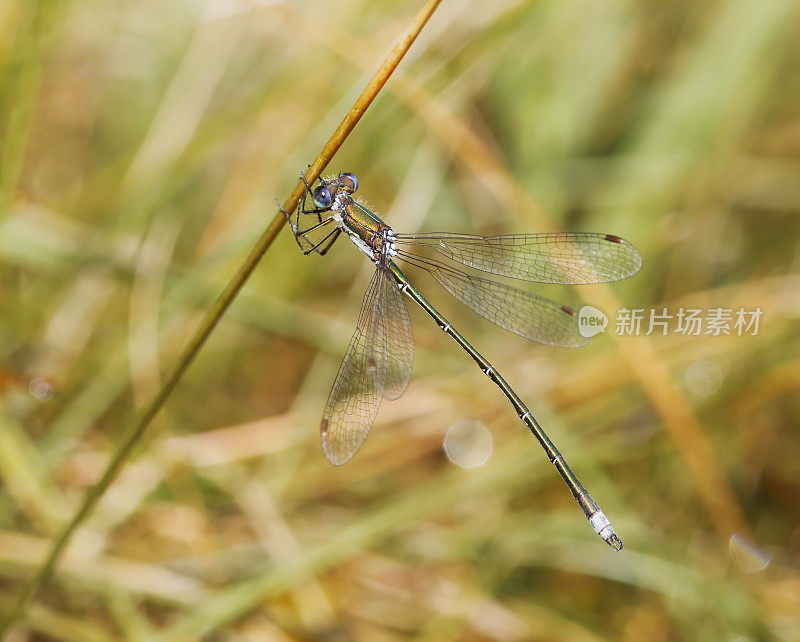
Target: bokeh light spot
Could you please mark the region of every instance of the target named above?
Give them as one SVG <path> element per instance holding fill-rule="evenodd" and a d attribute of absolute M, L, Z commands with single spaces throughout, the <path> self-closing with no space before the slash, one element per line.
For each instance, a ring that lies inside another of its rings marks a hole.
<path fill-rule="evenodd" d="M 464 468 L 474 468 L 484 465 L 491 455 L 493 448 L 493 438 L 491 433 L 482 422 L 474 420 L 462 420 L 450 426 L 446 433 L 443 446 L 448 459 L 453 463 Z"/>
<path fill-rule="evenodd" d="M 30 380 L 28 387 L 30 394 L 37 399 L 46 400 L 53 396 L 53 388 L 47 380 L 41 377 L 35 377 Z"/>
<path fill-rule="evenodd" d="M 709 396 L 717 392 L 721 385 L 723 377 L 722 371 L 716 363 L 706 360 L 696 360 L 687 369 L 685 377 L 689 390 L 696 395 L 701 396 Z"/>

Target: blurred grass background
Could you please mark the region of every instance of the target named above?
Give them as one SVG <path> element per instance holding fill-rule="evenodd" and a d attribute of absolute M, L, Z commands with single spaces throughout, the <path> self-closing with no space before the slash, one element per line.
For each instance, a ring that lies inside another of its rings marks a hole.
<path fill-rule="evenodd" d="M 415 373 L 406 395 L 382 407 L 372 434 L 355 460 L 340 470 L 327 463 L 318 444 L 318 419 L 355 321 L 371 267 L 343 240 L 325 258 L 300 256 L 287 231 L 276 243 L 155 422 L 155 428 L 69 549 L 55 581 L 41 594 L 12 639 L 649 640 L 800 640 L 800 394 L 800 258 L 800 7 L 792 0 L 719 0 L 709 3 L 600 0 L 487 3 L 446 0 L 404 62 L 328 169 L 357 173 L 364 198 L 398 229 L 502 233 L 560 228 L 617 233 L 636 243 L 646 261 L 640 275 L 618 286 L 536 290 L 573 306 L 593 302 L 611 317 L 610 331 L 579 352 L 527 344 L 462 310 L 423 275 L 417 285 L 505 375 L 532 408 L 626 542 L 616 555 L 593 534 L 548 462 L 501 395 L 428 318 L 411 308 L 417 347 Z M 180 349 L 283 198 L 419 7 L 400 2 L 141 1 L 7 0 L 0 8 L 0 612 L 7 608 L 86 489 L 100 475 L 121 432 L 159 385 L 159 375 Z M 762 308 L 759 335 L 614 337 L 614 317 L 620 308 Z M 466 471 L 449 462 L 441 447 L 447 427 L 465 418 L 481 420 L 494 435 L 494 453 L 484 466 Z M 698 363 L 718 376 L 720 386 L 693 386 Z"/>

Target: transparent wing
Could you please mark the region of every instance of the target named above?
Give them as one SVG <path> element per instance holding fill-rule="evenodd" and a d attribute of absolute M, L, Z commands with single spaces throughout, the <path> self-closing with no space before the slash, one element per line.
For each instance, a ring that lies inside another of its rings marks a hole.
<path fill-rule="evenodd" d="M 329 395 L 322 417 L 320 427 L 322 448 L 329 461 L 336 466 L 342 465 L 351 459 L 362 445 L 375 419 L 381 400 L 381 394 L 376 388 L 370 363 L 375 337 L 375 304 L 378 297 L 378 282 L 381 271 L 376 271 L 365 294 L 358 322 Z"/>
<path fill-rule="evenodd" d="M 373 377 L 375 386 L 382 396 L 391 400 L 398 398 L 405 390 L 409 381 L 413 365 L 414 353 L 412 327 L 403 296 L 390 274 L 383 269 L 379 269 L 377 274 L 378 282 L 375 304 L 375 319 L 376 329 L 371 347 L 371 358 L 370 367 L 374 366 Z"/>
<path fill-rule="evenodd" d="M 580 334 L 574 311 L 564 305 L 494 281 L 473 276 L 433 259 L 416 256 L 400 250 L 398 256 L 405 261 L 430 273 L 448 293 L 488 320 L 509 331 L 534 341 L 554 346 L 575 348 L 585 346 L 589 340 Z"/>
<path fill-rule="evenodd" d="M 482 271 L 528 281 L 545 283 L 582 284 L 616 281 L 632 276 L 640 269 L 642 262 L 641 256 L 634 246 L 618 236 L 594 233 L 557 233 L 491 236 L 468 235 L 449 233 L 429 233 L 425 234 L 396 234 L 396 244 L 430 247 L 449 259 Z"/>
<path fill-rule="evenodd" d="M 375 273 L 365 294 L 358 322 L 326 403 L 321 422 L 321 441 L 326 457 L 335 465 L 342 465 L 351 459 L 362 445 L 375 419 L 382 397 L 394 399 L 400 396 L 408 384 L 413 364 L 413 338 L 409 316 L 402 295 L 391 276 L 380 267 Z"/>

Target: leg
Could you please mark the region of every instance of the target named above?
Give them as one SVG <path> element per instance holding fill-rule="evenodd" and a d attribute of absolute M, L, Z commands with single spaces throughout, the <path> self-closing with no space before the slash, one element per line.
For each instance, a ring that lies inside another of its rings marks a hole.
<path fill-rule="evenodd" d="M 341 228 L 337 227 L 315 245 L 306 250 L 301 248 L 304 255 L 307 255 L 315 251 L 321 255 L 323 255 L 327 252 L 338 237 L 341 232 Z M 329 241 L 325 247 L 320 247 L 328 241 Z M 303 237 L 306 241 L 310 243 L 308 240 Z"/>
<path fill-rule="evenodd" d="M 297 206 L 295 221 L 293 222 L 289 213 L 282 206 L 276 197 L 276 203 L 285 216 L 297 243 L 305 256 L 314 251 L 324 255 L 336 239 L 340 231 L 338 228 L 324 237 L 319 243 L 314 244 L 307 238 L 306 234 L 333 221 L 332 217 L 323 219 L 320 213 L 330 211 L 330 208 L 306 208 L 306 199 L 311 191 L 311 187 L 307 181 L 302 171 L 300 177 L 306 187 Z M 316 214 L 319 222 L 303 230 L 300 229 L 300 213 L 307 214 Z M 319 247 L 330 239 L 330 242 L 320 252 Z M 303 246 L 304 240 L 308 247 Z"/>
<path fill-rule="evenodd" d="M 334 222 L 333 217 L 329 217 L 310 227 L 302 231 L 297 229 L 290 219 L 288 214 L 281 206 L 281 210 L 287 217 L 291 230 L 296 241 L 303 254 L 307 255 L 318 248 L 335 233 L 340 231 L 339 227 L 327 235 L 318 243 L 314 244 L 307 238 L 307 234 L 310 232 Z M 303 245 L 303 241 L 307 244 L 308 248 Z"/>
<path fill-rule="evenodd" d="M 329 211 L 330 208 L 310 211 L 302 210 L 299 205 L 297 209 L 296 221 L 292 223 L 291 216 L 282 206 L 275 196 L 275 201 L 279 208 L 286 218 L 289 225 L 292 231 L 295 236 L 301 236 L 325 223 L 333 220 L 332 217 L 323 220 L 318 214 L 319 223 L 313 225 L 309 228 L 302 230 L 299 229 L 300 224 L 299 217 L 300 213 L 315 213 Z"/>
<path fill-rule="evenodd" d="M 305 191 L 301 199 L 301 201 L 298 207 L 298 212 L 301 212 L 305 214 L 317 214 L 321 221 L 320 213 L 327 211 L 331 208 L 320 208 L 316 207 L 307 209 L 305 205 L 308 194 L 311 193 L 311 188 L 305 178 L 304 173 L 301 173 L 301 179 L 305 185 Z M 299 213 L 298 218 L 299 220 Z"/>
<path fill-rule="evenodd" d="M 336 240 L 341 232 L 342 231 L 340 227 L 337 227 L 333 232 L 323 239 L 323 243 L 326 239 L 331 238 L 327 245 L 323 248 L 316 250 L 320 256 L 324 256 Z"/>
<path fill-rule="evenodd" d="M 330 223 L 334 221 L 334 218 L 332 216 L 323 220 L 316 224 L 314 224 L 310 227 L 306 229 L 301 231 L 297 230 L 297 236 L 304 236 L 308 233 L 314 230 Z"/>
<path fill-rule="evenodd" d="M 329 210 L 331 208 L 306 208 L 306 199 L 311 190 L 310 186 L 305 178 L 304 173 L 301 172 L 300 177 L 306 187 L 295 211 L 296 215 L 294 223 L 291 219 L 291 215 L 282 207 L 276 196 L 275 199 L 276 203 L 285 216 L 295 236 L 305 233 L 300 230 L 300 214 L 316 214 L 319 223 L 322 223 L 321 213 Z"/>

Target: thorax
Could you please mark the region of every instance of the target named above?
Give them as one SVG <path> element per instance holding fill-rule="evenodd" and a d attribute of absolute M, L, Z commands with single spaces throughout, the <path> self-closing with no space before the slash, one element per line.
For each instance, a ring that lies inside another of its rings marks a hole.
<path fill-rule="evenodd" d="M 351 196 L 337 201 L 338 208 L 332 208 L 337 221 L 353 243 L 372 260 L 377 262 L 383 257 L 390 257 L 394 255 L 392 244 L 394 233 L 390 227 L 376 214 L 357 202 Z"/>

